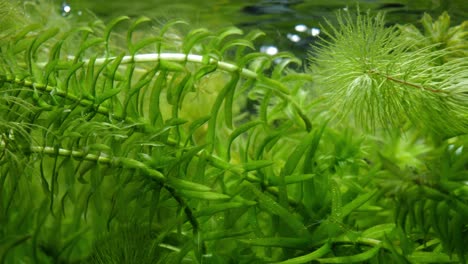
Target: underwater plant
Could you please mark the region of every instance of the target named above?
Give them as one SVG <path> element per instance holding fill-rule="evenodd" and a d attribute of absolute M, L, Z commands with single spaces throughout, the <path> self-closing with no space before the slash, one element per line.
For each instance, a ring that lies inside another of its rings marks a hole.
<path fill-rule="evenodd" d="M 21 19 L 0 19 L 0 234 L 0 263 L 375 263 L 466 263 L 468 236 L 468 118 L 466 44 L 466 28 L 459 25 L 446 32 L 457 32 L 456 45 L 439 46 L 437 42 L 417 47 L 404 26 L 384 27 L 384 16 L 348 12 L 338 14 L 338 25 L 329 25 L 329 33 L 314 51 L 309 72 L 302 72 L 292 66 L 303 63 L 289 53 L 281 52 L 273 56 L 255 51 L 255 41 L 263 35 L 261 31 L 244 32 L 234 26 L 214 32 L 205 28 L 192 28 L 183 21 L 168 21 L 162 25 L 149 18 L 118 17 L 106 23 L 91 14 L 82 17 L 62 16 L 46 3 L 28 2 L 22 7 L 0 1 L 0 13 Z"/>
<path fill-rule="evenodd" d="M 414 27 L 403 27 L 405 34 L 396 27 L 385 27 L 383 14 L 377 14 L 374 18 L 368 14 L 359 14 L 354 18 L 347 12 L 338 16 L 338 27 L 331 27 L 330 39 L 322 43 L 312 60 L 317 66 L 314 70 L 321 88 L 330 90 L 327 96 L 336 106 L 343 115 L 351 112 L 354 120 L 373 130 L 377 128 L 396 127 L 408 120 L 425 130 L 443 137 L 451 137 L 466 133 L 468 129 L 466 83 L 468 72 L 468 66 L 466 58 L 466 32 L 455 28 L 449 34 L 455 39 L 451 42 L 454 48 L 440 47 L 440 40 L 432 37 L 434 45 L 422 37 L 408 37 L 408 31 L 415 31 Z M 447 31 L 447 14 L 434 24 L 444 23 Z M 450 56 L 452 60 L 439 64 L 440 58 Z M 426 14 L 424 18 L 425 28 L 428 19 Z M 460 39 L 455 41 L 458 30 Z M 430 43 L 417 47 L 426 42 Z"/>

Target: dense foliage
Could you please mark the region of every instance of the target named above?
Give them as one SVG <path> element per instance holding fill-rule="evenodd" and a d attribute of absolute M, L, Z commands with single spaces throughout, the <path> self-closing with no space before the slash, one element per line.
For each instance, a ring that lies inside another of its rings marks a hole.
<path fill-rule="evenodd" d="M 466 24 L 448 28 L 449 18 L 446 14 L 433 23 L 427 16 L 423 20 L 427 32 L 422 33 L 414 26 L 384 27 L 384 16 L 339 14 L 339 24 L 330 28 L 321 46 L 314 48 L 309 72 L 298 72 L 300 61 L 287 52 L 272 56 L 254 51 L 254 41 L 263 35 L 257 31 L 246 33 L 234 27 L 214 32 L 204 28 L 192 29 L 182 21 L 169 21 L 161 25 L 148 18 L 119 17 L 106 24 L 90 15 L 66 18 L 54 13 L 47 4 L 26 3 L 23 9 L 2 0 L 0 13 L 9 15 L 0 21 L 0 263 L 375 263 L 465 263 L 467 259 L 468 229 L 468 101 L 466 49 Z M 428 33 L 448 41 L 443 46 L 437 38 L 429 39 Z"/>

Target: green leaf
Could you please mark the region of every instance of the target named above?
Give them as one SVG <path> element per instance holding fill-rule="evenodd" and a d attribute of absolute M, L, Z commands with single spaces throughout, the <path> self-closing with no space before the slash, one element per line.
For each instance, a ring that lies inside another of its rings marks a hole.
<path fill-rule="evenodd" d="M 47 29 L 46 31 L 40 33 L 38 37 L 36 37 L 32 43 L 31 50 L 31 56 L 35 57 L 38 49 L 42 45 L 47 41 L 51 39 L 56 35 L 59 33 L 59 29 L 54 27 L 54 28 Z"/>
<path fill-rule="evenodd" d="M 197 129 L 198 129 L 208 122 L 211 117 L 212 116 L 207 116 L 196 119 L 192 122 L 189 127 L 189 131 L 187 137 L 187 141 L 185 145 L 187 145 L 190 140 L 192 140 L 195 133 Z"/>
<path fill-rule="evenodd" d="M 262 88 L 270 89 L 274 91 L 279 92 L 283 94 L 290 94 L 290 92 L 288 88 L 282 83 L 276 80 L 261 76 L 260 76 L 258 80 L 259 81 L 257 85 Z"/>
<path fill-rule="evenodd" d="M 197 199 L 214 201 L 219 200 L 226 200 L 231 199 L 231 197 L 225 194 L 213 192 L 201 191 L 195 191 L 184 190 L 180 191 L 180 193 L 189 198 Z"/>
<path fill-rule="evenodd" d="M 237 47 L 242 46 L 247 47 L 253 50 L 255 50 L 255 46 L 250 41 L 243 39 L 233 39 L 235 40 L 228 41 L 228 42 L 223 44 L 223 46 L 221 50 L 221 53 L 224 54 L 229 48 L 234 47 L 239 48 Z"/>
<path fill-rule="evenodd" d="M 119 93 L 120 93 L 122 89 L 120 88 L 115 88 L 113 89 L 109 89 L 105 91 L 105 92 L 101 94 L 96 97 L 95 103 L 99 105 L 100 104 L 101 104 L 110 98 L 111 98 L 115 96 Z"/>
<path fill-rule="evenodd" d="M 304 225 L 302 221 L 296 216 L 290 213 L 287 209 L 283 207 L 267 195 L 263 193 L 259 190 L 253 187 L 251 189 L 256 196 L 257 196 L 258 206 L 262 209 L 272 214 L 277 215 L 283 220 L 285 224 L 289 226 L 296 234 L 300 234 L 303 236 L 308 234 L 307 229 Z"/>
<path fill-rule="evenodd" d="M 199 69 L 197 71 L 194 76 L 195 81 L 196 80 L 200 80 L 203 77 L 217 70 L 218 64 L 216 63 L 210 63 L 206 65 L 204 65 Z"/>
<path fill-rule="evenodd" d="M 250 41 L 251 42 L 255 41 L 258 38 L 265 35 L 265 33 L 259 30 L 251 30 L 245 37 L 245 39 Z M 246 61 L 242 60 L 244 56 L 244 53 L 246 46 L 241 46 L 237 49 L 235 59 L 236 57 L 236 61 L 240 62 L 240 66 L 243 67 L 248 61 L 249 60 Z M 251 54 L 253 53 L 248 53 L 247 56 Z M 267 55 L 263 53 L 262 53 L 260 54 Z"/>
<path fill-rule="evenodd" d="M 252 63 L 252 64 L 259 60 L 266 60 L 270 59 L 267 54 L 258 52 L 252 52 L 254 53 L 249 53 L 245 55 L 244 55 L 238 60 L 238 64 L 240 67 L 244 67 L 250 63 Z M 255 68 L 254 71 L 256 71 Z"/>
<path fill-rule="evenodd" d="M 262 122 L 258 120 L 253 121 L 249 122 L 248 122 L 238 127 L 229 135 L 228 144 L 226 150 L 226 160 L 229 161 L 231 156 L 231 147 L 234 140 L 242 134 L 246 132 L 256 126 L 260 124 L 262 124 Z"/>
<path fill-rule="evenodd" d="M 307 162 L 304 162 L 303 169 L 303 173 L 305 174 L 312 173 L 314 170 L 313 166 L 315 159 L 315 155 L 317 151 L 319 144 L 320 141 L 324 131 L 328 123 L 329 122 L 324 122 L 324 124 L 315 132 L 315 136 L 311 142 L 310 141 L 310 146 L 306 154 L 304 160 Z"/>
<path fill-rule="evenodd" d="M 294 55 L 287 53 L 283 53 L 275 56 L 275 60 L 277 58 L 281 58 L 280 63 L 276 65 L 271 76 L 271 78 L 279 80 L 282 76 L 286 72 L 287 66 L 293 63 L 300 65 L 302 64 L 302 61 L 294 56 Z"/>
<path fill-rule="evenodd" d="M 179 109 L 182 109 L 183 104 L 183 100 L 186 94 L 193 89 L 194 80 L 192 74 L 186 74 L 184 77 L 177 86 L 175 90 L 174 96 L 176 99 L 175 103 L 173 106 L 173 117 L 178 117 L 178 113 Z"/>
<path fill-rule="evenodd" d="M 204 241 L 208 241 L 212 240 L 217 241 L 224 239 L 235 237 L 244 236 L 252 232 L 251 230 L 239 230 L 241 231 L 235 230 L 230 230 L 224 230 L 214 231 L 203 233 L 202 238 Z"/>
<path fill-rule="evenodd" d="M 267 151 L 268 151 L 268 146 L 275 143 L 284 135 L 284 131 L 275 131 L 275 132 L 268 134 L 266 138 L 259 144 L 256 150 L 255 158 L 257 159 L 261 159 L 262 154 Z"/>
<path fill-rule="evenodd" d="M 374 196 L 376 193 L 377 195 L 378 190 L 376 189 L 377 190 L 370 191 L 361 195 L 360 195 L 352 201 L 348 203 L 341 208 L 341 211 L 342 217 L 346 217 L 348 215 L 353 211 L 361 206 Z"/>
<path fill-rule="evenodd" d="M 209 120 L 208 127 L 207 138 L 210 142 L 212 147 L 215 143 L 216 145 L 216 141 L 217 117 L 223 102 L 231 89 L 235 89 L 240 77 L 238 73 L 234 73 L 231 77 L 230 81 L 225 85 L 216 98 L 215 102 L 213 104 L 211 112 L 211 119 Z M 225 105 L 225 109 L 227 117 L 226 120 L 232 120 L 232 105 Z"/>
<path fill-rule="evenodd" d="M 415 252 L 413 253 L 407 257 L 412 263 L 452 263 L 457 262 L 457 261 L 455 257 L 451 257 L 443 253 L 439 252 Z"/>
<path fill-rule="evenodd" d="M 362 237 L 377 239 L 382 237 L 390 233 L 395 229 L 396 225 L 393 223 L 389 223 L 387 224 L 381 224 L 373 226 L 362 232 Z"/>
<path fill-rule="evenodd" d="M 176 20 L 171 20 L 164 24 L 164 26 L 162 26 L 160 30 L 159 35 L 162 38 L 160 39 L 165 39 L 164 35 L 165 35 L 168 30 L 172 27 L 174 27 L 180 24 L 187 25 L 189 24 L 185 21 L 178 19 L 174 19 Z M 159 55 L 160 55 L 162 46 L 161 43 L 157 42 L 156 45 L 156 50 Z"/>
<path fill-rule="evenodd" d="M 185 65 L 182 64 L 177 62 L 174 62 L 166 60 L 160 60 L 159 63 L 160 68 L 168 71 L 179 72 L 186 72 L 186 68 Z"/>
<path fill-rule="evenodd" d="M 5 263 L 6 258 L 9 251 L 25 242 L 30 239 L 31 239 L 31 235 L 27 234 L 29 235 L 21 235 L 9 236 L 3 237 L 0 241 L 0 263 Z"/>
<path fill-rule="evenodd" d="M 149 104 L 148 108 L 149 110 L 149 116 L 151 124 L 155 125 L 158 120 L 162 123 L 162 118 L 160 104 L 160 99 L 162 90 L 164 85 L 167 80 L 167 71 L 163 70 L 159 71 L 158 70 L 158 75 L 157 75 L 150 93 Z"/>
<path fill-rule="evenodd" d="M 231 76 L 231 79 L 228 84 L 223 88 L 227 91 L 225 91 L 224 105 L 225 121 L 228 128 L 232 128 L 233 120 L 232 116 L 234 97 L 235 91 L 240 78 L 240 75 L 236 73 Z"/>
<path fill-rule="evenodd" d="M 105 42 L 105 40 L 101 38 L 95 38 L 88 40 L 81 44 L 79 50 L 75 53 L 74 58 L 74 63 L 78 63 L 81 56 L 85 51 L 94 46 L 96 46 L 100 44 Z"/>
<path fill-rule="evenodd" d="M 119 24 L 125 21 L 131 19 L 127 16 L 121 16 L 117 17 L 112 20 L 107 24 L 106 29 L 104 33 L 104 38 L 103 38 L 106 44 L 106 53 L 109 57 L 111 55 L 109 47 L 110 42 L 110 38 L 112 30 Z"/>
<path fill-rule="evenodd" d="M 63 170 L 65 175 L 64 176 L 64 181 L 66 188 L 67 189 L 68 189 L 74 186 L 75 182 L 75 168 L 73 160 L 69 157 L 66 157 L 62 162 L 60 166 Z"/>
<path fill-rule="evenodd" d="M 227 202 L 225 203 L 213 204 L 206 206 L 202 207 L 202 209 L 195 212 L 195 216 L 212 216 L 217 213 L 226 211 L 227 210 L 242 208 L 247 208 L 245 207 L 251 206 L 241 202 Z"/>
<path fill-rule="evenodd" d="M 104 178 L 102 173 L 101 172 L 101 166 L 99 165 L 94 165 L 90 170 L 90 182 L 92 190 L 95 191 L 99 190 L 100 188 L 101 183 L 102 183 Z"/>
<path fill-rule="evenodd" d="M 183 51 L 185 54 L 189 54 L 193 47 L 204 39 L 212 36 L 211 32 L 205 28 L 199 28 L 193 30 L 188 33 L 184 40 L 183 47 L 182 46 Z"/>
<path fill-rule="evenodd" d="M 331 197 L 332 203 L 331 218 L 339 223 L 341 223 L 343 219 L 342 204 L 342 198 L 341 194 L 340 187 L 336 181 L 337 180 L 331 179 L 330 180 L 329 184 L 330 186 Z"/>
<path fill-rule="evenodd" d="M 83 68 L 84 63 L 82 62 L 78 63 L 76 63 L 71 66 L 68 70 L 67 76 L 65 80 L 66 89 L 65 93 L 68 94 L 68 90 L 70 86 L 71 86 L 70 81 L 73 77 L 74 76 L 76 76 L 77 72 L 81 69 Z"/>
<path fill-rule="evenodd" d="M 135 54 L 138 50 L 139 49 L 135 49 L 135 47 L 132 42 L 132 37 L 134 32 L 137 28 L 139 26 L 145 23 L 148 23 L 152 21 L 149 18 L 144 16 L 139 18 L 132 23 L 127 31 L 127 46 L 128 44 L 130 54 Z"/>
<path fill-rule="evenodd" d="M 139 41 L 138 42 L 133 44 L 132 46 L 133 52 L 132 54 L 135 54 L 143 48 L 151 44 L 155 43 L 159 43 L 163 41 L 164 39 L 158 36 L 154 37 L 149 37 Z"/>
<path fill-rule="evenodd" d="M 306 136 L 305 137 L 296 148 L 292 151 L 287 160 L 283 168 L 282 173 L 283 175 L 287 176 L 293 174 L 293 173 L 296 169 L 302 157 L 306 151 L 311 145 L 313 142 L 318 141 L 317 137 L 320 137 L 320 133 L 318 136 L 316 131 L 312 131 Z M 310 162 L 309 160 L 306 162 Z"/>
<path fill-rule="evenodd" d="M 253 161 L 246 163 L 242 164 L 242 168 L 243 168 L 245 172 L 251 171 L 258 170 L 262 168 L 268 167 L 274 164 L 274 162 L 273 161 L 265 160 L 255 160 L 257 161 Z"/>
<path fill-rule="evenodd" d="M 220 50 L 226 45 L 223 42 L 227 37 L 235 35 L 242 35 L 243 33 L 244 32 L 240 29 L 236 27 L 231 26 L 221 30 L 221 31 L 216 34 L 217 36 L 213 41 L 212 45 L 215 49 Z"/>
<path fill-rule="evenodd" d="M 250 246 L 274 247 L 286 248 L 297 249 L 303 249 L 303 248 L 308 246 L 311 242 L 310 240 L 306 238 L 288 237 L 268 237 L 264 238 L 242 239 L 239 241 Z"/>
<path fill-rule="evenodd" d="M 118 70 L 121 65 L 122 60 L 125 55 L 126 54 L 122 52 L 112 60 L 112 62 L 107 66 L 105 71 L 104 74 L 109 77 L 110 80 L 108 88 L 113 89 L 114 84 L 114 80 L 123 81 L 125 80 L 125 77 L 118 72 Z"/>
<path fill-rule="evenodd" d="M 380 247 L 376 246 L 378 247 L 374 247 L 367 251 L 359 254 L 348 256 L 337 257 L 327 258 L 317 259 L 321 263 L 356 263 L 361 262 L 361 263 L 372 258 L 377 254 L 380 249 Z"/>
<path fill-rule="evenodd" d="M 89 27 L 78 27 L 64 33 L 61 37 L 60 40 L 55 43 L 55 44 L 51 49 L 49 56 L 49 63 L 55 60 L 61 59 L 60 58 L 60 52 L 65 41 L 73 34 L 77 32 L 82 32 L 91 33 L 94 31 Z"/>
<path fill-rule="evenodd" d="M 299 183 L 310 180 L 316 177 L 316 174 L 293 174 L 291 175 L 285 176 L 284 180 L 285 184 L 292 184 Z M 277 178 L 276 177 L 272 179 L 271 180 L 271 184 L 274 185 L 278 185 L 279 183 Z"/>
<path fill-rule="evenodd" d="M 296 264 L 309 263 L 309 262 L 317 259 L 330 252 L 330 243 L 325 243 L 325 244 L 316 250 L 308 254 L 283 261 L 279 262 L 276 262 L 276 264 Z"/>
<path fill-rule="evenodd" d="M 211 191 L 211 188 L 205 185 L 193 182 L 180 179 L 171 177 L 168 181 L 170 184 L 178 190 L 186 190 L 193 191 L 204 192 Z"/>

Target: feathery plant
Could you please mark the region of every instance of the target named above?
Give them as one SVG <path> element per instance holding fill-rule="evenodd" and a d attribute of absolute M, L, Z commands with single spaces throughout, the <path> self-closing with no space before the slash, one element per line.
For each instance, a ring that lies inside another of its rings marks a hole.
<path fill-rule="evenodd" d="M 312 59 L 317 66 L 314 71 L 317 75 L 322 89 L 329 89 L 327 97 L 344 117 L 350 114 L 356 122 L 371 130 L 401 126 L 408 120 L 424 130 L 442 137 L 449 137 L 464 134 L 468 131 L 468 96 L 466 90 L 468 67 L 465 54 L 441 64 L 438 63 L 441 58 L 454 55 L 454 50 L 447 48 L 438 48 L 441 43 L 420 42 L 420 38 L 408 37 L 395 27 L 385 27 L 383 14 L 377 14 L 374 18 L 369 14 L 358 14 L 355 19 L 347 12 L 338 17 L 338 27 L 331 27 L 328 41 L 324 42 L 317 52 L 317 56 Z M 466 52 L 466 30 L 459 33 L 461 40 L 457 43 L 462 46 L 455 49 L 459 52 Z M 416 48 L 420 43 L 428 43 L 424 47 Z M 440 30 L 434 29 L 435 34 L 442 34 Z M 447 21 L 435 23 L 444 23 L 446 31 Z M 424 22 L 427 27 L 427 15 Z M 457 31 L 456 27 L 453 31 L 452 35 Z"/>
<path fill-rule="evenodd" d="M 85 19 L 56 15 L 46 3 L 26 2 L 24 9 L 2 0 L 0 11 L 22 19 L 0 19 L 0 263 L 357 263 L 422 263 L 467 262 L 464 246 L 468 241 L 467 177 L 466 66 L 458 46 L 449 51 L 434 44 L 421 47 L 408 45 L 410 37 L 393 28 L 383 27 L 383 16 L 358 15 L 356 21 L 347 13 L 341 14 L 338 27 L 331 30 L 328 40 L 319 48 L 311 73 L 296 72 L 290 65 L 301 61 L 286 52 L 271 56 L 254 51 L 254 41 L 263 35 L 257 31 L 246 33 L 234 27 L 214 32 L 204 28 L 191 29 L 182 21 L 170 21 L 161 26 L 148 18 L 118 17 L 106 24 L 90 15 Z M 365 137 L 359 129 L 331 121 L 331 113 L 322 110 L 325 97 L 368 128 L 386 127 L 388 133 Z M 459 45 L 465 42 L 463 29 L 457 28 Z M 421 131 L 411 129 L 407 121 L 414 123 Z M 428 135 L 439 140 L 431 143 Z"/>

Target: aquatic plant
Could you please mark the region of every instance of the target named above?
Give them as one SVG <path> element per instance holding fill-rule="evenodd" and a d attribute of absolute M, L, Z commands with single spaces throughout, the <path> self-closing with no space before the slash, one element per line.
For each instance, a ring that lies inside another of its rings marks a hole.
<path fill-rule="evenodd" d="M 396 27 L 385 27 L 383 14 L 377 14 L 374 18 L 368 14 L 358 14 L 355 19 L 348 11 L 338 17 L 338 26 L 330 28 L 329 40 L 324 42 L 312 59 L 317 66 L 314 70 L 321 88 L 330 90 L 327 96 L 341 114 L 345 115 L 351 112 L 352 118 L 359 124 L 371 129 L 401 126 L 405 121 L 409 120 L 422 129 L 435 134 L 448 137 L 465 134 L 468 129 L 466 84 L 468 73 L 468 66 L 466 58 L 466 32 L 455 28 L 450 33 L 435 31 L 437 35 L 449 34 L 453 39 L 451 47 L 440 43 L 442 37 L 435 39 L 431 36 L 432 42 L 414 32 L 414 27 L 403 27 L 405 35 Z M 444 24 L 443 30 L 448 30 L 447 14 L 435 23 L 435 28 L 440 28 L 439 24 Z M 438 63 L 440 59 L 451 56 L 452 60 L 442 63 Z M 427 29 L 428 18 L 427 14 L 423 20 Z M 410 32 L 419 37 L 408 37 Z M 455 58 L 457 50 L 460 54 Z M 459 39 L 457 45 L 457 34 Z"/>
<path fill-rule="evenodd" d="M 289 66 L 302 62 L 287 52 L 272 56 L 254 51 L 254 41 L 263 35 L 258 31 L 246 33 L 234 26 L 215 32 L 202 28 L 192 29 L 182 21 L 169 21 L 162 25 L 146 17 L 134 19 L 119 16 L 106 24 L 90 14 L 85 19 L 57 14 L 45 3 L 28 3 L 24 10 L 11 4 L 0 4 L 24 20 L 8 20 L 0 35 L 0 263 L 354 263 L 432 263 L 466 262 L 465 245 L 468 241 L 467 139 L 466 114 L 466 64 L 455 58 L 440 65 L 434 60 L 447 54 L 446 50 L 403 45 L 396 28 L 383 28 L 383 16 L 360 15 L 355 20 L 347 13 L 339 15 L 341 22 L 330 31 L 329 40 L 319 48 L 311 72 L 302 73 Z M 368 128 L 384 127 L 386 132 L 366 133 L 343 120 L 332 119 L 334 111 L 326 111 L 328 97 Z M 430 67 L 422 73 L 412 71 L 424 66 Z"/>

